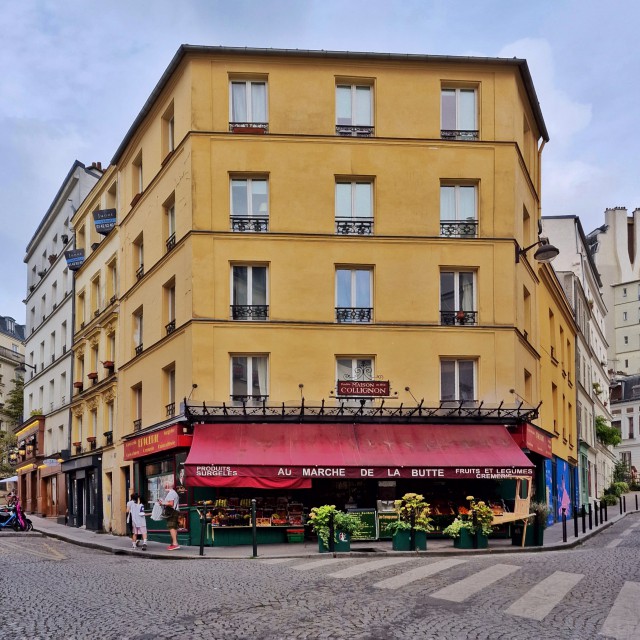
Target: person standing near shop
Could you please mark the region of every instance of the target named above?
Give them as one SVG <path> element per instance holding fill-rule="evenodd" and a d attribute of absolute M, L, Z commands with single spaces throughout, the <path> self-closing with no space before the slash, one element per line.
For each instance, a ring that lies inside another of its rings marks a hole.
<path fill-rule="evenodd" d="M 147 532 L 146 517 L 144 511 L 144 505 L 142 496 L 138 494 L 134 494 L 132 498 L 130 510 L 132 533 L 133 548 L 136 548 L 138 544 L 138 536 L 142 535 L 142 551 L 146 551 L 147 547 Z"/>
<path fill-rule="evenodd" d="M 175 550 L 181 548 L 178 544 L 177 537 L 179 510 L 179 497 L 175 489 L 173 482 L 165 482 L 164 487 L 167 492 L 164 499 L 159 502 L 164 508 L 164 512 L 167 522 L 167 528 L 171 536 L 171 544 L 166 548 L 169 550 Z"/>

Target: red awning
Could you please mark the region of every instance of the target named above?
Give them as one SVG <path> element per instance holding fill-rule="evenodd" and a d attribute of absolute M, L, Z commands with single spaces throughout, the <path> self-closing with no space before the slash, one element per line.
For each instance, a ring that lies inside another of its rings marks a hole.
<path fill-rule="evenodd" d="M 499 479 L 532 476 L 534 467 L 502 425 L 408 425 L 386 424 L 199 424 L 195 425 L 193 444 L 186 461 L 186 484 L 190 486 L 247 486 L 269 488 L 309 488 L 311 479 L 370 478 L 383 479 L 406 478 L 460 478 Z"/>

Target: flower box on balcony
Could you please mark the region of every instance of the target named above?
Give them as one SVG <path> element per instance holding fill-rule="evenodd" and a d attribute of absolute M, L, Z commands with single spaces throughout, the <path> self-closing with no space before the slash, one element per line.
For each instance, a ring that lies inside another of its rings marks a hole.
<path fill-rule="evenodd" d="M 81 447 L 82 443 L 80 442 L 73 442 L 73 446 L 77 448 Z"/>
<path fill-rule="evenodd" d="M 91 372 L 87 374 L 87 377 L 91 380 L 96 380 L 98 377 L 98 373 L 96 372 Z"/>
<path fill-rule="evenodd" d="M 114 367 L 114 362 L 112 361 L 103 361 L 103 366 L 107 369 L 113 369 Z"/>
<path fill-rule="evenodd" d="M 90 436 L 86 438 L 87 440 L 87 442 L 92 443 L 96 441 L 96 437 L 94 436 Z"/>
<path fill-rule="evenodd" d="M 49 263 L 52 264 L 54 263 L 57 258 L 57 254 L 52 254 L 48 256 Z"/>
<path fill-rule="evenodd" d="M 82 389 L 83 387 L 83 382 L 81 381 L 77 381 L 72 385 L 77 389 Z"/>

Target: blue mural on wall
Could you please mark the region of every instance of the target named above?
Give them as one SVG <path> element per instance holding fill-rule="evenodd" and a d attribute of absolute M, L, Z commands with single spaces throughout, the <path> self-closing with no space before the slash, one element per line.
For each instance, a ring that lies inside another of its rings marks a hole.
<path fill-rule="evenodd" d="M 555 510 L 554 506 L 555 502 L 554 498 L 553 481 L 553 464 L 551 459 L 545 459 L 544 462 L 545 486 L 545 493 L 546 501 L 550 508 L 547 523 L 548 526 L 555 524 Z"/>
<path fill-rule="evenodd" d="M 557 458 L 556 461 L 556 492 L 557 490 L 556 520 L 561 522 L 562 516 L 562 509 L 564 508 L 568 519 L 572 517 L 572 504 L 571 493 L 573 483 L 572 482 L 571 469 L 569 464 L 564 460 Z"/>
<path fill-rule="evenodd" d="M 573 515 L 573 505 L 578 497 L 577 493 L 579 485 L 576 479 L 577 470 L 567 462 L 554 456 L 552 460 L 546 459 L 544 463 L 545 481 L 545 490 L 547 502 L 550 508 L 547 524 L 551 525 L 562 520 L 562 509 L 565 509 L 567 519 L 571 519 Z"/>

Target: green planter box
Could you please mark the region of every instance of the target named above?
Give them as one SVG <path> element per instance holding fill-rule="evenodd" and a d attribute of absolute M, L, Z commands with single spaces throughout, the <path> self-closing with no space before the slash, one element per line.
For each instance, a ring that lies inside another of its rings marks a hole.
<path fill-rule="evenodd" d="M 544 526 L 528 525 L 525 537 L 525 547 L 534 546 L 542 546 L 544 538 Z M 514 526 L 512 532 L 512 546 L 522 546 L 522 533 L 524 525 L 519 524 Z"/>
<path fill-rule="evenodd" d="M 488 541 L 487 536 L 481 533 L 477 534 L 477 547 L 474 543 L 474 536 L 466 529 L 461 529 L 459 537 L 453 539 L 455 548 L 465 549 L 484 548 L 488 548 Z"/>
<path fill-rule="evenodd" d="M 350 552 L 350 534 L 342 532 L 338 532 L 336 538 L 337 536 L 337 541 L 335 543 L 335 552 Z M 330 552 L 329 548 L 325 546 L 322 540 L 318 537 L 319 553 L 326 553 Z"/>
<path fill-rule="evenodd" d="M 410 531 L 406 530 L 399 530 L 393 535 L 392 549 L 395 551 L 410 551 Z M 415 531 L 415 549 L 425 551 L 427 548 L 427 543 L 426 532 L 422 531 Z"/>

